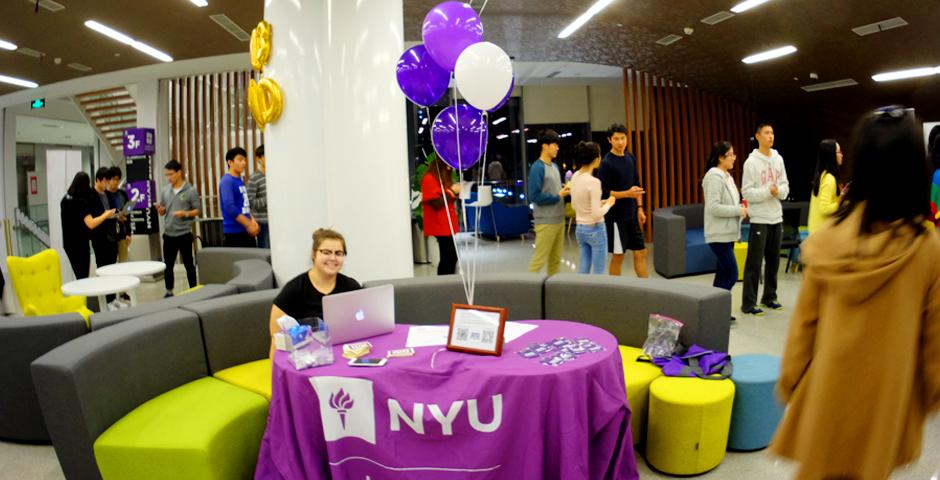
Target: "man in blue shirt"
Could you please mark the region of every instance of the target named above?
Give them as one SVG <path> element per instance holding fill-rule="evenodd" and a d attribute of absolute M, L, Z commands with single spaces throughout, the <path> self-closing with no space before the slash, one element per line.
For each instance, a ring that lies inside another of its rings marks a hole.
<path fill-rule="evenodd" d="M 597 174 L 602 184 L 602 197 L 614 196 L 618 200 L 605 216 L 608 240 L 608 251 L 612 253 L 609 269 L 610 275 L 620 276 L 625 250 L 633 250 L 634 267 L 637 277 L 644 278 L 648 277 L 647 252 L 641 228 L 645 224 L 646 218 L 643 208 L 644 189 L 639 186 L 640 180 L 635 158 L 626 150 L 628 132 L 623 124 L 614 124 L 610 126 L 608 139 L 611 145 L 611 151 L 605 155 Z"/>
<path fill-rule="evenodd" d="M 535 248 L 529 267 L 529 272 L 539 272 L 547 262 L 547 273 L 551 275 L 558 273 L 564 244 L 564 227 L 565 215 L 563 198 L 571 193 L 569 187 L 562 186 L 560 169 L 554 162 L 559 150 L 560 137 L 555 131 L 549 129 L 539 132 L 537 139 L 540 147 L 540 155 L 530 168 L 528 179 L 528 197 L 534 205 L 533 212 L 536 233 Z"/>
<path fill-rule="evenodd" d="M 219 189 L 221 208 L 223 219 L 224 247 L 256 247 L 255 236 L 257 236 L 260 230 L 258 223 L 251 217 L 249 201 L 246 188 L 242 180 L 247 164 L 247 153 L 242 147 L 234 147 L 227 152 L 225 157 L 228 169 L 220 182 Z"/>

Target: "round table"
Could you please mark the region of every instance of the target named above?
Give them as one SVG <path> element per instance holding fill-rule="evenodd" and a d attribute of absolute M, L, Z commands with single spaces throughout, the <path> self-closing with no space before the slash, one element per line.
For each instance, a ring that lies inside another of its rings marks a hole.
<path fill-rule="evenodd" d="M 133 276 L 102 276 L 76 280 L 63 284 L 61 288 L 64 295 L 93 296 L 98 297 L 99 307 L 99 311 L 105 311 L 107 302 L 105 298 L 106 295 L 133 291 L 140 283 L 140 278 Z"/>
<path fill-rule="evenodd" d="M 580 323 L 546 320 L 532 320 L 539 327 L 504 345 L 501 357 L 455 353 L 440 347 L 418 347 L 412 357 L 390 358 L 384 367 L 350 367 L 342 356 L 342 345 L 334 346 L 335 364 L 296 371 L 286 352 L 275 352 L 269 420 L 260 451 L 255 479 L 344 478 L 475 479 L 484 478 L 543 479 L 595 478 L 638 479 L 621 361 L 616 338 L 602 329 Z M 525 358 L 519 353 L 537 344 L 551 344 L 564 338 L 570 341 L 588 339 L 602 351 L 583 352 L 570 361 L 554 366 L 542 363 L 541 359 L 556 355 L 548 351 L 535 358 Z M 367 339 L 374 345 L 368 358 L 382 358 L 389 349 L 405 348 L 409 325 L 397 325 L 393 333 Z"/>
<path fill-rule="evenodd" d="M 166 267 L 166 263 L 155 261 L 132 261 L 112 264 L 97 268 L 96 273 L 99 276 L 132 276 L 139 277 L 147 275 L 153 275 L 165 271 Z"/>

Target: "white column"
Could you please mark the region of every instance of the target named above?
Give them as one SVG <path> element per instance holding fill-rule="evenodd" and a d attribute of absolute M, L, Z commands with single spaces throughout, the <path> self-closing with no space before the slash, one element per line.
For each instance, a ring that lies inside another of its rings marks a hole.
<path fill-rule="evenodd" d="M 273 268 L 280 285 L 310 267 L 311 232 L 320 227 L 333 227 L 345 236 L 349 252 L 343 272 L 360 281 L 412 276 L 405 101 L 396 84 L 395 65 L 403 47 L 403 0 L 267 0 L 264 18 L 273 25 L 272 57 L 263 75 L 277 81 L 284 93 L 285 105 L 280 119 L 266 128 L 267 185 Z"/>

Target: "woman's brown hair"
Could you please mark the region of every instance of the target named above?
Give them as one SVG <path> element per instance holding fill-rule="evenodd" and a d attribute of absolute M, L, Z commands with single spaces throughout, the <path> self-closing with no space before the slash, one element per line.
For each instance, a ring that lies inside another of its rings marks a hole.
<path fill-rule="evenodd" d="M 344 252 L 348 253 L 344 237 L 338 232 L 334 230 L 325 228 L 320 228 L 313 232 L 312 238 L 313 240 L 313 251 L 316 252 L 325 240 L 331 239 L 340 241 Z"/>

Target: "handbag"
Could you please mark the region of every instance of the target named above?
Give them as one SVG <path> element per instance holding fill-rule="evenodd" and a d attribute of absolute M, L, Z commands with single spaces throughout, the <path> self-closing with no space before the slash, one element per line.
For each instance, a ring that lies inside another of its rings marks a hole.
<path fill-rule="evenodd" d="M 721 380 L 729 378 L 733 372 L 733 365 L 730 354 L 712 350 L 693 344 L 683 354 L 664 357 L 651 358 L 644 356 L 636 360 L 649 362 L 660 367 L 664 376 L 681 377 L 696 377 L 709 380 Z"/>

